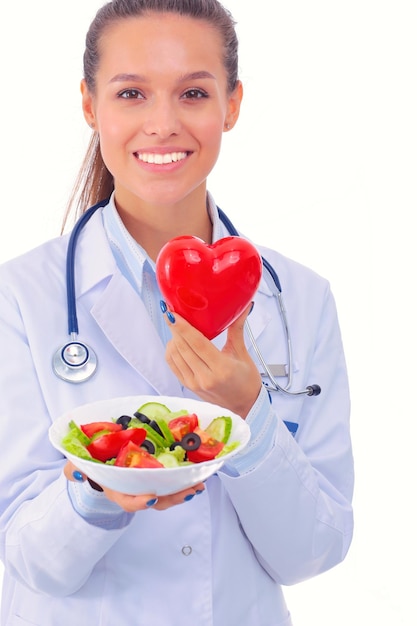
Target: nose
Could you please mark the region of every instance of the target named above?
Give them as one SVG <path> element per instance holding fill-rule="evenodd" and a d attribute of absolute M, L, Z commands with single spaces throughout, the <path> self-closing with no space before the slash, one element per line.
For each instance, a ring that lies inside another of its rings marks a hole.
<path fill-rule="evenodd" d="M 143 124 L 143 131 L 148 135 L 156 135 L 161 139 L 165 139 L 178 134 L 181 126 L 180 120 L 176 108 L 170 100 L 162 99 L 155 99 L 147 109 L 147 115 L 144 123 Z"/>

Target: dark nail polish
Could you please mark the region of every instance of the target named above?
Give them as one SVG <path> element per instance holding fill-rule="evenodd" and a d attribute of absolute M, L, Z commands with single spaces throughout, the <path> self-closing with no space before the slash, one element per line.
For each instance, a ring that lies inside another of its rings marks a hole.
<path fill-rule="evenodd" d="M 81 482 L 83 481 L 83 477 L 82 473 L 76 470 L 76 471 L 73 472 L 73 476 L 75 480 Z"/>
<path fill-rule="evenodd" d="M 102 492 L 103 490 L 103 488 L 98 484 L 94 481 L 93 481 L 89 478 L 87 478 L 87 480 L 91 487 L 96 491 Z"/>
<path fill-rule="evenodd" d="M 187 494 L 189 495 L 185 496 L 184 501 L 187 502 L 191 500 L 194 496 L 196 494 Z"/>
<path fill-rule="evenodd" d="M 163 314 L 165 314 L 167 311 L 167 306 L 165 302 L 166 301 L 161 300 L 160 303 L 160 307 Z"/>
<path fill-rule="evenodd" d="M 176 322 L 174 315 L 170 312 L 169 311 L 166 313 L 168 320 L 172 323 L 170 324 L 175 324 L 175 320 Z"/>
<path fill-rule="evenodd" d="M 146 506 L 151 507 L 155 505 L 158 501 L 158 498 L 154 498 L 150 500 L 146 503 Z"/>

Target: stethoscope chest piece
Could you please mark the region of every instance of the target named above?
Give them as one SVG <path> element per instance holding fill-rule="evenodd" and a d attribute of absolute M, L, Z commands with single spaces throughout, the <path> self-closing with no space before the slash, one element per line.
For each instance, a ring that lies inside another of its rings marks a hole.
<path fill-rule="evenodd" d="M 61 348 L 57 350 L 53 357 L 53 370 L 58 377 L 67 382 L 80 383 L 89 379 L 95 372 L 97 365 L 97 358 L 93 350 L 89 348 L 83 343 L 76 341 L 71 341 Z"/>

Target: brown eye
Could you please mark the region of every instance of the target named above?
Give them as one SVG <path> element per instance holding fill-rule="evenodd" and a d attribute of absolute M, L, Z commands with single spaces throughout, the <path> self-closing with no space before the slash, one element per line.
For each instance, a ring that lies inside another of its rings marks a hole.
<path fill-rule="evenodd" d="M 207 98 L 208 96 L 207 92 L 201 89 L 193 88 L 192 89 L 188 89 L 182 96 L 186 99 L 194 99 Z"/>
<path fill-rule="evenodd" d="M 118 97 L 125 99 L 143 99 L 144 97 L 142 93 L 139 90 L 135 89 L 126 89 L 118 93 Z"/>

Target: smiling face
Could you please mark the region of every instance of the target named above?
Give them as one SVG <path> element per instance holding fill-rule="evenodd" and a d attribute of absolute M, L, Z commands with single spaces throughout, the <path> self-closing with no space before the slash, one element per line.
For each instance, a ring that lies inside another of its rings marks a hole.
<path fill-rule="evenodd" d="M 123 207 L 145 205 L 160 206 L 174 206 L 188 201 L 201 204 L 205 196 L 206 179 L 218 157 L 222 136 L 226 123 L 232 127 L 238 116 L 242 93 L 240 84 L 232 95 L 227 91 L 227 75 L 223 63 L 223 48 L 219 33 L 205 21 L 172 14 L 151 14 L 145 17 L 123 19 L 105 31 L 100 42 L 100 61 L 94 95 L 89 92 L 84 81 L 82 85 L 84 114 L 89 123 L 93 123 L 99 135 L 103 160 L 114 178 L 116 201 Z"/>

